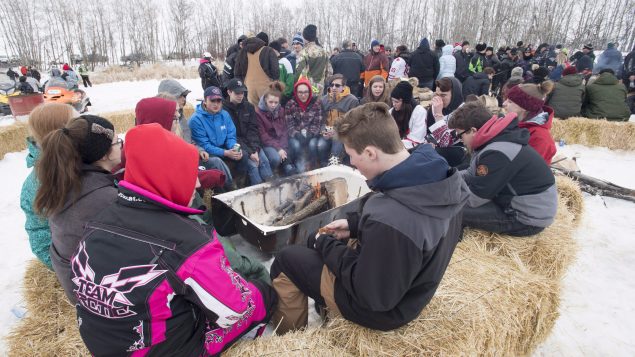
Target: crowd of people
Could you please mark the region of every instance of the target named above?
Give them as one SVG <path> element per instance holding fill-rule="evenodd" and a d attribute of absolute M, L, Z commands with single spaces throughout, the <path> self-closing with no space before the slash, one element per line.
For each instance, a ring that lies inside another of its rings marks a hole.
<path fill-rule="evenodd" d="M 549 130 L 558 111 L 579 115 L 579 110 L 618 120 L 635 77 L 629 72 L 622 83 L 610 57 L 593 64 L 590 45 L 569 59 L 561 46 L 501 48 L 496 54 L 485 44 L 478 44 L 473 54 L 467 41 L 453 46 L 437 39 L 434 50 L 426 38 L 412 54 L 402 44 L 393 52 L 375 39 L 364 57 L 352 40 L 344 40 L 340 49 L 332 55 L 320 45 L 316 26 L 310 24 L 289 43 L 283 38 L 270 42 L 267 33 L 241 37 L 228 51 L 222 74 L 214 67 L 210 53 L 204 53 L 199 68 L 204 95 L 190 119 L 183 112 L 190 91 L 175 79 L 162 80 L 154 96 L 140 100 L 135 107 L 135 127 L 125 134 L 125 144 L 110 121 L 95 115 L 80 115 L 66 104 L 44 103 L 30 114 L 27 165 L 36 167 L 24 183 L 21 201 L 33 254 L 55 272 L 69 300 L 76 305 L 78 323 L 83 341 L 93 355 L 217 355 L 245 335 L 260 336 L 270 319 L 279 334 L 305 327 L 308 321 L 308 297 L 313 298 L 317 311 L 337 315 L 371 329 L 392 330 L 413 321 L 433 297 L 466 226 L 522 238 L 540 233 L 555 220 L 558 193 L 550 165 L 556 149 Z M 236 251 L 229 240 L 216 234 L 214 223 L 202 202 L 203 189 L 223 192 L 334 164 L 355 166 L 374 192 L 360 202 L 359 210 L 334 221 L 305 238 L 307 244 L 286 246 L 277 254 L 270 270 Z M 478 97 L 493 92 L 500 95 L 505 114 L 491 113 Z M 435 93 L 428 106 L 419 103 L 414 94 L 424 88 Z M 622 66 L 632 68 L 632 52 Z M 578 107 L 572 96 L 587 104 Z"/>
<path fill-rule="evenodd" d="M 79 88 L 80 77 L 85 88 L 92 87 L 87 67 L 83 64 L 77 65 L 77 73 L 69 63 L 64 63 L 61 70 L 55 65 L 49 70 L 49 79 L 42 83 L 41 73 L 34 66 L 20 66 L 17 73 L 13 68 L 8 68 L 6 73 L 10 80 L 17 82 L 16 89 L 25 94 L 44 92 L 47 84 L 52 79 L 62 79 L 55 83 L 63 83 L 68 89 L 75 90 Z"/>

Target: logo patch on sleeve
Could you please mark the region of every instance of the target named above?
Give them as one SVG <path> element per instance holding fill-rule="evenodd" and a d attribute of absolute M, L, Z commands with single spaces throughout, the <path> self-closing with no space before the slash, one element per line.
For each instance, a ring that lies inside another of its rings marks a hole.
<path fill-rule="evenodd" d="M 485 165 L 478 165 L 476 171 L 476 175 L 479 176 L 486 176 L 488 173 L 488 167 Z"/>

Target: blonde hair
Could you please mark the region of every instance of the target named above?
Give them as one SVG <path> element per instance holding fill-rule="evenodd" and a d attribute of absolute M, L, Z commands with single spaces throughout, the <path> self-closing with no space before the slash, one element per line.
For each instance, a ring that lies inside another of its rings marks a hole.
<path fill-rule="evenodd" d="M 536 98 L 544 100 L 548 94 L 552 91 L 554 87 L 554 83 L 548 80 L 537 84 L 520 84 L 519 87 L 521 89 L 527 94 L 532 96 Z"/>
<path fill-rule="evenodd" d="M 55 130 L 63 128 L 70 120 L 79 115 L 70 105 L 59 103 L 46 103 L 38 105 L 30 114 L 27 125 L 29 133 L 32 136 L 36 143 L 40 144 L 47 134 Z"/>

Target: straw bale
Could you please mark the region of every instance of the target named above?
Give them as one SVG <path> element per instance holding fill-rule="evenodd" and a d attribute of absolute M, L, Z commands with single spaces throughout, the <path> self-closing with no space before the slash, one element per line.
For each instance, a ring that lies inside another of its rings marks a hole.
<path fill-rule="evenodd" d="M 573 236 L 573 231 L 580 222 L 583 209 L 583 198 L 578 185 L 568 177 L 560 176 L 556 178 L 559 196 L 558 210 L 555 222 L 549 227 L 537 235 L 529 237 L 514 237 L 472 229 L 465 230 L 464 235 L 465 244 L 472 245 L 476 249 L 508 257 L 517 263 L 521 269 L 530 271 L 559 281 L 575 258 L 577 249 Z"/>
<path fill-rule="evenodd" d="M 22 289 L 28 311 L 27 315 L 14 327 L 6 338 L 8 356 L 90 356 L 82 341 L 77 327 L 75 307 L 67 299 L 54 273 L 40 262 L 34 259 L 29 262 L 26 271 Z"/>
<path fill-rule="evenodd" d="M 635 141 L 631 139 L 635 136 L 635 123 L 627 122 L 619 122 L 579 117 L 562 120 L 554 120 L 551 130 L 552 137 L 556 142 L 563 138 L 567 144 L 579 144 L 592 147 L 606 147 L 613 150 L 635 150 Z"/>
<path fill-rule="evenodd" d="M 15 123 L 8 126 L 0 127 L 0 160 L 3 159 L 6 153 L 14 152 L 18 152 L 26 149 L 26 137 L 28 136 L 28 132 L 26 123 L 18 121 Z"/>

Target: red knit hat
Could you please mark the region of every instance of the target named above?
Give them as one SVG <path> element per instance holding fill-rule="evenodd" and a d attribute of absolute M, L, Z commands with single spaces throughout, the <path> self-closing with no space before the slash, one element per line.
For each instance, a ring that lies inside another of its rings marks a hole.
<path fill-rule="evenodd" d="M 171 130 L 177 105 L 175 101 L 157 97 L 152 97 L 150 98 L 144 98 L 137 103 L 135 110 L 136 125 L 155 123 L 159 124 L 164 128 L 169 131 Z"/>
<path fill-rule="evenodd" d="M 577 70 L 575 66 L 568 66 L 563 70 L 562 75 L 563 77 L 567 75 L 573 74 L 577 74 Z"/>
<path fill-rule="evenodd" d="M 124 176 L 124 180 L 149 192 L 178 205 L 187 206 L 189 203 L 195 188 L 198 171 L 198 150 L 192 145 L 187 143 L 172 133 L 166 130 L 157 123 L 136 126 L 127 132 L 124 150 L 127 161 Z"/>
<path fill-rule="evenodd" d="M 222 171 L 215 169 L 211 169 L 207 170 L 203 170 L 199 171 L 198 176 L 200 184 L 203 189 L 222 187 L 224 186 L 226 180 L 226 176 Z"/>
<path fill-rule="evenodd" d="M 541 112 L 543 107 L 545 103 L 543 99 L 535 97 L 527 93 L 522 89 L 522 85 L 518 85 L 511 88 L 507 93 L 507 98 L 528 112 L 525 118 L 533 118 Z"/>

